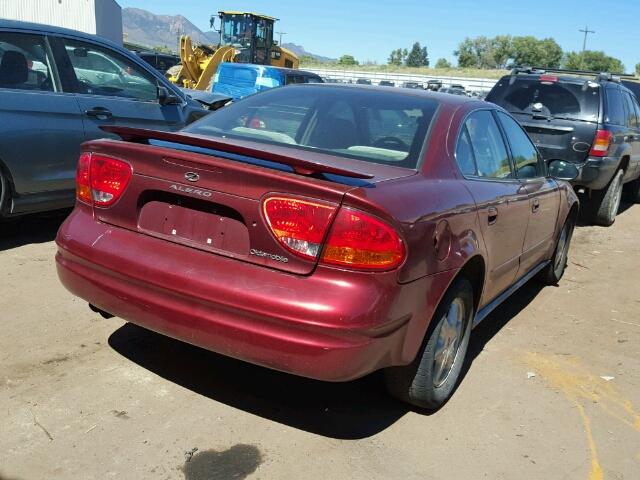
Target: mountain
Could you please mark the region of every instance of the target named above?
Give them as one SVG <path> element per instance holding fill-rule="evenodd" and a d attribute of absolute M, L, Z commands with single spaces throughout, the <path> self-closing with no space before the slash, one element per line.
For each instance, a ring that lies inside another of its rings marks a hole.
<path fill-rule="evenodd" d="M 197 43 L 214 43 L 207 35 L 182 15 L 171 16 L 167 15 L 156 15 L 143 9 L 133 8 L 125 8 L 122 10 L 123 30 L 125 37 L 125 41 L 132 43 L 150 47 L 164 46 L 176 51 L 178 45 L 179 37 L 184 34 L 189 35 Z"/>
<path fill-rule="evenodd" d="M 332 58 L 318 55 L 310 52 L 306 51 L 304 47 L 293 43 L 289 43 L 285 42 L 282 46 L 295 54 L 300 58 L 304 56 L 309 56 L 313 58 L 320 63 L 333 62 L 337 59 Z"/>
<path fill-rule="evenodd" d="M 219 33 L 211 30 L 204 32 L 182 15 L 157 15 L 145 10 L 137 8 L 126 8 L 122 9 L 123 29 L 126 42 L 148 47 L 165 46 L 176 52 L 180 35 L 189 35 L 195 43 L 217 44 L 219 40 Z M 332 59 L 308 52 L 302 46 L 291 43 L 284 43 L 283 47 L 287 48 L 300 57 L 307 55 L 312 57 L 321 62 L 331 61 Z"/>

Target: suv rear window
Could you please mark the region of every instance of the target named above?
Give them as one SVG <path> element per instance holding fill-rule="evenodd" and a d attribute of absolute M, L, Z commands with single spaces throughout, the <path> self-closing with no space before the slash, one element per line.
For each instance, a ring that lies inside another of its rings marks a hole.
<path fill-rule="evenodd" d="M 314 151 L 371 162 L 415 169 L 430 125 L 439 104 L 433 99 L 376 90 L 311 85 L 307 84 L 266 90 L 208 115 L 186 128 L 186 132 L 215 137 L 244 139 L 258 142 Z"/>
<path fill-rule="evenodd" d="M 514 114 L 529 114 L 538 113 L 556 118 L 594 122 L 598 120 L 600 101 L 600 85 L 594 82 L 586 81 L 578 83 L 555 81 L 542 81 L 537 78 L 523 78 L 505 77 L 496 85 L 487 97 L 487 101 L 497 104 Z M 541 108 L 537 104 L 541 104 Z"/>

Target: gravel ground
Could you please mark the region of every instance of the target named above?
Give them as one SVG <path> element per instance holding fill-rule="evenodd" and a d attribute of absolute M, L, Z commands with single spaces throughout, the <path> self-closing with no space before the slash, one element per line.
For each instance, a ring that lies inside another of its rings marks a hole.
<path fill-rule="evenodd" d="M 326 384 L 279 373 L 233 360 L 172 340 L 115 319 L 104 320 L 63 289 L 55 276 L 53 239 L 62 216 L 32 217 L 0 226 L 0 277 L 3 287 L 0 308 L 0 479 L 328 479 L 527 479 L 634 480 L 640 476 L 640 207 L 627 205 L 612 228 L 583 226 L 576 229 L 568 270 L 559 287 L 542 288 L 530 282 L 473 332 L 469 366 L 459 389 L 446 407 L 430 415 L 413 411 L 385 396 L 379 374 L 346 384 Z"/>

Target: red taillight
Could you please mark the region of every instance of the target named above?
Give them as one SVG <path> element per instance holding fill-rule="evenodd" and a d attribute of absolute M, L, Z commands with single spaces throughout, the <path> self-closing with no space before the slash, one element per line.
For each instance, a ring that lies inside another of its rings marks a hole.
<path fill-rule="evenodd" d="M 612 132 L 605 130 L 598 130 L 596 134 L 595 139 L 589 154 L 591 156 L 599 157 L 603 157 L 607 155 L 612 139 Z"/>
<path fill-rule="evenodd" d="M 362 212 L 346 208 L 342 208 L 337 215 L 326 242 L 321 260 L 324 263 L 350 267 L 350 268 L 370 270 L 387 270 L 397 267 L 404 261 L 405 255 L 404 243 L 394 228 L 381 220 Z"/>
<path fill-rule="evenodd" d="M 285 248 L 304 258 L 316 260 L 328 227 L 337 207 L 305 200 L 280 197 L 269 197 L 263 204 L 264 213 L 267 223 L 278 240 Z"/>
<path fill-rule="evenodd" d="M 539 78 L 540 82 L 547 83 L 555 83 L 559 81 L 558 77 L 553 75 L 541 75 Z"/>
<path fill-rule="evenodd" d="M 76 179 L 78 200 L 97 206 L 110 206 L 118 200 L 126 188 L 132 176 L 132 170 L 130 165 L 123 161 L 95 153 L 83 153 L 80 157 L 78 165 Z"/>
<path fill-rule="evenodd" d="M 77 199 L 86 203 L 92 204 L 91 188 L 89 178 L 91 155 L 90 153 L 82 153 L 79 159 L 76 177 L 76 185 Z"/>
<path fill-rule="evenodd" d="M 397 267 L 404 261 L 406 253 L 404 243 L 394 228 L 383 221 L 360 211 L 342 207 L 336 215 L 337 207 L 313 201 L 284 197 L 270 197 L 265 200 L 263 206 L 264 216 L 271 230 L 280 243 L 290 251 L 299 256 L 311 260 L 316 260 L 322 251 L 320 262 L 328 264 L 364 270 L 389 270 Z"/>

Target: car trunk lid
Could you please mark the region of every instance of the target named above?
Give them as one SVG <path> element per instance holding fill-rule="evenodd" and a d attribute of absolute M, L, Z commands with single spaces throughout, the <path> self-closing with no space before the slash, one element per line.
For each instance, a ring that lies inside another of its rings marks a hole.
<path fill-rule="evenodd" d="M 345 193 L 354 188 L 365 186 L 373 187 L 380 181 L 416 174 L 413 170 L 296 151 L 282 147 L 264 149 L 264 145 L 245 141 L 227 141 L 177 133 L 141 131 L 136 129 L 110 128 L 127 141 L 101 140 L 84 144 L 83 150 L 113 157 L 130 163 L 133 170 L 131 181 L 119 200 L 109 208 L 93 207 L 96 220 L 190 247 L 297 274 L 309 274 L 318 262 L 294 256 L 279 243 L 271 232 L 262 212 L 262 200 L 271 194 L 285 194 L 289 196 L 314 199 L 339 208 Z"/>

